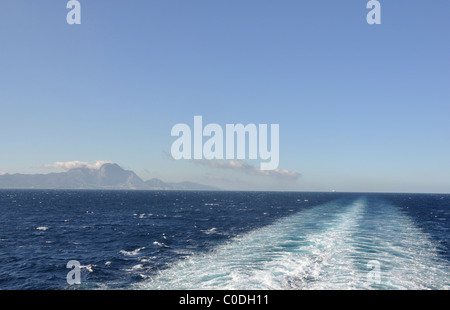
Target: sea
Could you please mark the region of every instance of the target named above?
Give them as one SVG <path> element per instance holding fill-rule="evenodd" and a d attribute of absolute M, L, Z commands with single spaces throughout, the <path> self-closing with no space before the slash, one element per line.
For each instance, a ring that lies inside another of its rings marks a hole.
<path fill-rule="evenodd" d="M 450 195 L 432 194 L 281 192 L 133 191 L 15 190 L 1 190 L 0 195 L 0 289 L 5 290 L 342 290 L 448 290 L 450 286 Z M 79 280 L 76 284 L 68 281 L 76 270 Z M 78 267 L 68 262 L 78 261 Z"/>

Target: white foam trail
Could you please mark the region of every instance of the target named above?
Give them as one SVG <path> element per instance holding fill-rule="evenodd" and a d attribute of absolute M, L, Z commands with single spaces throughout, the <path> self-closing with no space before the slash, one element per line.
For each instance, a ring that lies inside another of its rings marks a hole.
<path fill-rule="evenodd" d="M 335 215 L 337 207 L 341 205 L 329 204 L 308 210 L 274 224 L 252 232 L 216 248 L 214 252 L 208 254 L 195 256 L 180 262 L 156 277 L 143 288 L 162 289 L 170 289 L 174 288 L 183 289 L 271 289 L 298 288 L 302 282 L 308 282 L 320 274 L 320 269 L 330 261 L 336 260 L 331 251 L 335 242 L 343 239 L 350 230 L 358 216 L 358 210 L 364 206 L 358 202 L 346 207 L 342 214 Z M 340 265 L 346 266 L 345 262 Z M 322 223 L 325 218 L 326 222 Z"/>
<path fill-rule="evenodd" d="M 355 247 L 354 260 L 359 262 L 360 268 L 365 269 L 368 262 L 372 260 L 378 261 L 381 268 L 380 272 L 381 280 L 380 285 L 372 285 L 366 281 L 361 283 L 363 288 L 404 289 L 450 289 L 450 269 L 449 262 L 439 256 L 436 246 L 430 236 L 420 230 L 410 218 L 393 205 L 384 202 L 376 201 L 371 205 L 370 214 L 366 215 L 360 224 L 362 228 L 354 238 L 353 242 Z"/>
<path fill-rule="evenodd" d="M 440 259 L 430 238 L 419 230 L 410 219 L 393 206 L 382 203 L 369 203 L 364 199 L 359 199 L 351 203 L 334 202 L 303 211 L 265 227 L 246 234 L 218 247 L 210 253 L 192 256 L 184 260 L 179 261 L 160 273 L 144 284 L 135 284 L 136 289 L 368 289 L 377 288 L 398 289 L 449 288 L 449 267 L 447 262 Z M 380 284 L 369 282 L 367 276 L 370 271 L 368 263 L 375 260 L 380 263 Z"/>

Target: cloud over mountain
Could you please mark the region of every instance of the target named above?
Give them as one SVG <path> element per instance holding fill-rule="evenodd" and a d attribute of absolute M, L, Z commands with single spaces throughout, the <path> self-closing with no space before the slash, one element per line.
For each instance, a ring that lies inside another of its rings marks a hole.
<path fill-rule="evenodd" d="M 96 161 L 95 163 L 83 162 L 79 161 L 57 162 L 56 162 L 52 164 L 45 164 L 43 167 L 47 169 L 58 169 L 67 171 L 68 170 L 78 168 L 99 169 L 105 164 L 112 164 L 114 163 L 110 161 L 106 161 L 100 160 L 102 161 Z"/>
<path fill-rule="evenodd" d="M 256 167 L 239 160 L 193 160 L 197 164 L 207 166 L 211 168 L 228 169 L 241 171 L 247 174 L 252 175 L 258 175 L 263 176 L 274 177 L 283 179 L 288 180 L 296 180 L 301 176 L 298 172 L 281 169 L 269 170 L 263 170 L 258 167 Z"/>

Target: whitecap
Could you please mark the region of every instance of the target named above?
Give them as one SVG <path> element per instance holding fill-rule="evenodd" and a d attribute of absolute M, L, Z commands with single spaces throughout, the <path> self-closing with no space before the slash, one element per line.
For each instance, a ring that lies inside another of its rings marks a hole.
<path fill-rule="evenodd" d="M 138 264 L 130 268 L 124 269 L 122 269 L 123 271 L 132 272 L 140 270 L 143 270 L 144 268 L 145 267 L 141 264 Z"/>
<path fill-rule="evenodd" d="M 208 235 L 216 233 L 217 230 L 218 229 L 214 227 L 208 230 L 201 230 L 202 232 Z"/>
<path fill-rule="evenodd" d="M 145 249 L 145 247 L 141 247 L 141 248 L 136 249 L 132 251 L 120 250 L 120 253 L 126 256 L 134 256 L 138 254 L 141 250 Z"/>
<path fill-rule="evenodd" d="M 80 269 L 85 269 L 89 271 L 89 272 L 93 272 L 93 267 L 96 267 L 96 265 L 89 264 L 89 265 L 84 266 L 80 266 Z"/>
<path fill-rule="evenodd" d="M 160 247 L 168 248 L 170 247 L 166 245 L 166 244 L 155 241 L 153 243 L 154 245 L 158 245 Z"/>

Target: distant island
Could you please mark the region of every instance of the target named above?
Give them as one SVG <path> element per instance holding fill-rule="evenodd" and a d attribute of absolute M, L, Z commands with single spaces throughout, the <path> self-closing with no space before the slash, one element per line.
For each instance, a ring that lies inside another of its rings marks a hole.
<path fill-rule="evenodd" d="M 88 168 L 84 167 L 71 169 L 66 172 L 43 174 L 8 174 L 0 175 L 0 189 L 98 189 L 121 190 L 195 190 L 199 191 L 216 190 L 221 190 L 218 188 L 191 182 L 168 183 L 156 178 L 144 181 L 132 171 L 122 169 L 119 165 L 112 163 L 105 163 L 98 169 Z"/>

